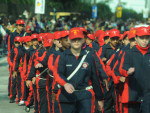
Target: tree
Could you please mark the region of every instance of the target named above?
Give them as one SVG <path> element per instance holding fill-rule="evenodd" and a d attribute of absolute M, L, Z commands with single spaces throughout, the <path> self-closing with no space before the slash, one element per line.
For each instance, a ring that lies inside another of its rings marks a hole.
<path fill-rule="evenodd" d="M 131 9 L 123 8 L 122 13 L 122 19 L 124 20 L 131 19 L 142 20 L 143 18 L 142 14 L 140 13 L 138 14 L 135 10 Z"/>
<path fill-rule="evenodd" d="M 98 17 L 104 20 L 109 19 L 112 17 L 113 13 L 112 13 L 110 8 L 107 4 L 103 3 L 99 3 L 97 4 L 98 10 Z"/>

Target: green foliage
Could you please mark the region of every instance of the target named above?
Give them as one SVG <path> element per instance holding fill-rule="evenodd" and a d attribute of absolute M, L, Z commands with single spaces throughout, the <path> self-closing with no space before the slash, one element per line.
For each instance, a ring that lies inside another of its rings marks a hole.
<path fill-rule="evenodd" d="M 138 20 L 142 20 L 143 18 L 141 13 L 139 14 L 135 11 L 132 9 L 123 8 L 122 13 L 123 16 L 122 17 L 123 21 L 124 20 L 130 19 L 129 18 Z"/>
<path fill-rule="evenodd" d="M 60 12 L 58 11 L 67 12 L 76 12 L 81 13 L 82 17 L 85 18 L 91 18 L 92 12 L 92 4 L 87 2 L 81 2 L 81 0 L 45 0 L 46 2 L 46 15 L 48 15 L 50 11 L 51 12 L 55 11 Z M 8 8 L 6 8 L 7 12 L 8 12 L 7 15 L 9 15 L 11 14 L 16 16 L 22 14 L 25 9 L 33 14 L 34 14 L 35 0 L 1 0 L 1 3 L 6 4 L 7 4 Z M 110 7 L 106 4 L 112 1 L 111 0 L 107 1 L 103 2 L 97 4 L 98 10 L 98 18 L 100 18 L 104 20 L 109 19 L 113 16 L 113 14 L 110 9 Z M 131 18 L 139 20 L 143 19 L 141 14 L 136 13 L 134 10 L 130 9 L 123 8 L 123 14 L 122 18 L 123 20 L 127 20 L 127 19 Z"/>
<path fill-rule="evenodd" d="M 112 17 L 113 13 L 112 13 L 110 8 L 107 4 L 103 3 L 99 3 L 97 4 L 98 10 L 98 17 L 104 20 L 105 19 L 110 19 Z"/>

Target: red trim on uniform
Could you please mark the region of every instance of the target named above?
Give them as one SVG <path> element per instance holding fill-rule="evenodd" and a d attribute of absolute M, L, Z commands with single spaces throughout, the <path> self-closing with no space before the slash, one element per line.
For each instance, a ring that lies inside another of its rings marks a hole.
<path fill-rule="evenodd" d="M 79 57 L 79 56 L 74 56 L 76 57 L 76 61 Z"/>
<path fill-rule="evenodd" d="M 129 103 L 125 103 L 124 105 L 123 103 L 123 113 L 129 113 L 128 104 Z"/>
<path fill-rule="evenodd" d="M 98 57 L 98 53 L 96 51 L 96 54 L 99 60 L 101 65 L 102 65 L 102 68 L 106 74 L 106 68 L 104 63 L 100 57 Z"/>
<path fill-rule="evenodd" d="M 110 65 L 114 59 L 115 58 L 115 54 L 114 53 L 108 61 L 107 60 L 106 67 L 106 72 L 108 76 L 112 76 L 112 70 L 110 66 Z"/>
<path fill-rule="evenodd" d="M 48 105 L 48 113 L 50 113 L 51 109 L 50 108 L 50 100 L 49 93 L 51 96 L 51 92 L 49 90 L 49 83 L 50 85 L 49 80 L 49 76 L 47 74 L 46 79 L 46 94 Z"/>
<path fill-rule="evenodd" d="M 48 63 L 48 68 L 53 72 L 54 80 L 58 83 L 63 86 L 66 84 L 66 80 L 65 82 L 59 75 L 57 71 L 58 65 L 59 60 L 60 56 L 57 57 L 55 61 L 54 66 L 53 65 L 53 57 L 54 55 L 53 54 L 49 56 Z"/>
<path fill-rule="evenodd" d="M 114 81 L 114 84 L 118 84 L 120 81 L 120 76 L 116 76 L 115 72 L 114 74 L 114 69 L 115 69 L 119 62 L 118 60 L 117 60 L 114 65 L 113 70 L 112 77 Z"/>
<path fill-rule="evenodd" d="M 38 88 L 39 90 L 39 85 L 38 84 L 40 80 L 37 76 L 36 79 L 36 91 L 37 95 L 38 107 L 38 112 L 40 113 L 40 103 L 39 105 L 40 101 L 40 96 L 39 92 Z"/>
<path fill-rule="evenodd" d="M 18 49 L 16 48 L 14 48 L 14 52 L 15 54 L 13 64 L 13 70 L 16 71 L 15 68 L 16 66 L 16 62 L 18 54 Z"/>
<path fill-rule="evenodd" d="M 92 94 L 91 105 L 91 113 L 94 113 L 95 111 L 95 94 L 93 90 L 94 89 L 89 89 L 91 90 L 87 90 Z"/>
<path fill-rule="evenodd" d="M 59 99 L 59 95 L 61 94 L 61 89 L 59 89 L 57 94 L 56 95 L 56 99 L 58 103 L 59 111 L 61 113 L 62 113 L 62 110 Z"/>
<path fill-rule="evenodd" d="M 93 48 L 93 46 L 91 42 L 88 46 L 91 48 Z"/>
<path fill-rule="evenodd" d="M 32 96 L 33 98 L 33 89 L 32 82 L 30 82 L 29 90 L 29 94 L 27 100 L 26 102 L 25 100 L 25 105 L 28 106 L 31 102 Z"/>
<path fill-rule="evenodd" d="M 25 82 L 26 79 L 26 75 L 27 69 L 27 58 L 25 57 L 27 57 L 26 53 L 24 57 L 23 70 L 23 74 L 24 78 L 23 76 Z"/>
<path fill-rule="evenodd" d="M 28 65 L 28 71 L 26 77 L 27 78 L 28 78 L 32 65 L 34 54 L 30 57 Z"/>
<path fill-rule="evenodd" d="M 13 62 L 11 62 L 10 57 L 10 53 L 8 53 L 7 61 L 10 67 L 14 66 L 13 65 Z"/>
<path fill-rule="evenodd" d="M 22 93 L 20 100 L 23 100 L 24 98 L 25 90 L 25 86 L 24 81 L 25 80 L 21 79 L 21 95 Z M 20 74 L 21 74 L 21 73 L 20 72 Z"/>
<path fill-rule="evenodd" d="M 8 48 L 8 53 L 10 53 L 11 46 L 10 48 L 11 44 L 10 46 L 10 35 L 8 38 L 8 44 L 7 42 Z"/>
<path fill-rule="evenodd" d="M 10 93 L 9 98 L 12 98 L 13 94 L 12 93 L 12 84 L 13 86 L 12 79 L 12 71 L 11 67 L 9 67 L 10 73 L 10 90 L 9 88 Z"/>
<path fill-rule="evenodd" d="M 47 51 L 45 51 L 41 57 L 38 57 L 39 62 L 40 61 L 44 61 L 43 60 L 45 57 L 47 53 Z"/>
<path fill-rule="evenodd" d="M 125 51 L 123 55 L 124 56 L 122 56 L 119 68 L 119 71 L 121 75 L 127 77 L 128 76 L 127 71 L 123 69 L 124 59 L 125 55 Z"/>
<path fill-rule="evenodd" d="M 35 66 L 40 62 L 38 61 L 43 61 L 44 57 L 45 58 L 47 51 L 45 51 L 41 57 L 40 57 L 36 55 L 36 59 L 34 61 L 34 66 Z M 37 51 L 37 53 L 38 53 L 38 52 Z"/>
<path fill-rule="evenodd" d="M 98 57 L 100 57 L 102 53 L 102 48 L 101 46 L 97 53 Z"/>
<path fill-rule="evenodd" d="M 129 91 L 128 78 L 126 78 L 126 80 L 124 84 L 124 88 L 122 93 L 121 96 L 121 102 L 124 103 L 128 103 L 129 101 Z"/>

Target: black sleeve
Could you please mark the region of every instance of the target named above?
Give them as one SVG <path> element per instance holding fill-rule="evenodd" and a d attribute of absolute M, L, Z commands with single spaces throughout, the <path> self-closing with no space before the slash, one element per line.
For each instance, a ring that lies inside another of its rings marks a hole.
<path fill-rule="evenodd" d="M 67 81 L 68 81 L 65 75 L 65 69 L 66 71 L 65 67 L 66 69 L 65 56 L 63 55 L 60 56 L 58 56 L 55 61 L 56 73 L 54 76 L 55 76 L 55 81 L 59 84 L 63 86 L 64 86 Z M 59 57 L 59 60 L 58 58 Z M 58 73 L 57 74 L 57 72 L 58 72 Z"/>
<path fill-rule="evenodd" d="M 16 48 L 14 48 L 14 52 L 15 54 L 13 64 L 13 69 L 14 71 L 18 71 L 19 66 L 21 58 L 23 54 L 23 53 L 20 49 Z"/>
<path fill-rule="evenodd" d="M 131 51 L 127 51 L 125 54 L 124 58 L 123 69 L 127 71 L 128 71 L 129 68 L 132 67 L 131 64 L 132 60 L 131 59 L 131 53 L 132 55 Z"/>
<path fill-rule="evenodd" d="M 93 52 L 94 63 L 95 61 L 96 68 L 99 74 L 99 76 L 101 80 L 105 79 L 109 78 L 108 77 L 105 71 L 105 66 L 101 59 L 94 53 Z"/>
<path fill-rule="evenodd" d="M 104 98 L 103 99 L 103 94 L 102 90 L 103 90 L 100 83 L 99 78 L 96 72 L 96 67 L 94 62 L 94 58 L 92 56 L 92 61 L 91 66 L 92 64 L 91 68 L 92 68 L 91 78 L 93 89 L 95 93 L 96 99 L 99 100 L 103 100 Z"/>
<path fill-rule="evenodd" d="M 106 51 L 105 46 L 106 45 L 102 46 L 102 52 L 100 58 L 104 58 L 105 57 L 106 59 L 105 53 L 106 55 Z"/>
<path fill-rule="evenodd" d="M 34 55 L 30 58 L 29 62 L 28 67 L 27 80 L 32 80 L 33 77 L 36 77 L 36 70 L 34 64 L 34 59 L 33 61 Z"/>

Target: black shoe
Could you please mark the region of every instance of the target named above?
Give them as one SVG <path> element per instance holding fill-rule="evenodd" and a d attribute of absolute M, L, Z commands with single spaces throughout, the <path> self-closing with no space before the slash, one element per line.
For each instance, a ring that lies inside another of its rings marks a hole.
<path fill-rule="evenodd" d="M 10 99 L 10 102 L 8 103 L 15 103 L 15 100 L 14 99 Z"/>
<path fill-rule="evenodd" d="M 25 110 L 26 112 L 30 112 L 30 107 L 25 106 Z"/>

